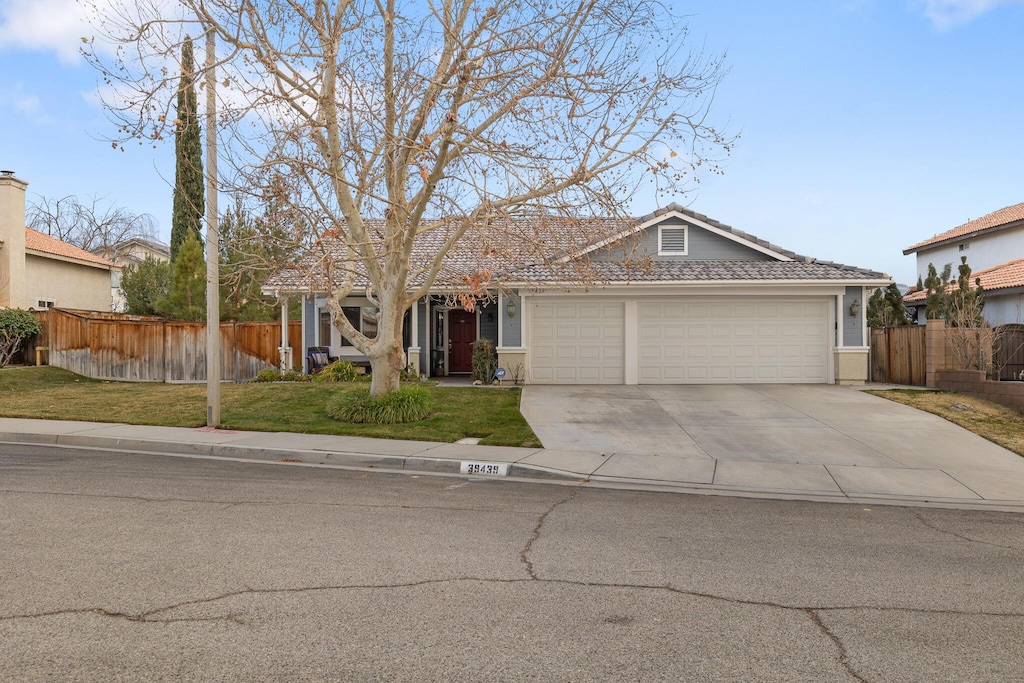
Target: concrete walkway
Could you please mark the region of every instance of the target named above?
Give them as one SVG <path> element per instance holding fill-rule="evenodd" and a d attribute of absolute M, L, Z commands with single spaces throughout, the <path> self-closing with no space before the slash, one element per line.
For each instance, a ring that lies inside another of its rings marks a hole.
<path fill-rule="evenodd" d="M 1024 511 L 1024 459 L 935 416 L 840 386 L 767 386 L 607 387 L 526 387 L 523 397 L 522 412 L 547 448 L 535 449 L 288 433 L 269 433 L 9 418 L 0 418 L 0 442 L 289 464 L 458 475 L 463 462 L 507 463 L 509 477 L 595 487 L 640 489 L 756 497 Z"/>

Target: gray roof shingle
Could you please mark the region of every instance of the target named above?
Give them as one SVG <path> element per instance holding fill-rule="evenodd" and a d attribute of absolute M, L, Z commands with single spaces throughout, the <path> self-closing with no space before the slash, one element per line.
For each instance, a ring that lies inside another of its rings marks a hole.
<path fill-rule="evenodd" d="M 829 262 L 819 262 L 784 249 L 674 203 L 640 218 L 586 218 L 572 219 L 548 216 L 520 216 L 492 220 L 485 226 L 472 226 L 445 257 L 442 269 L 435 281 L 437 289 L 459 286 L 469 276 L 486 270 L 494 280 L 519 283 L 588 282 L 659 282 L 818 280 L 877 280 L 886 278 L 882 273 Z M 711 260 L 662 261 L 646 258 L 630 262 L 601 262 L 573 258 L 599 242 L 618 237 L 625 238 L 643 224 L 673 212 L 695 219 L 794 260 L 790 261 L 743 260 Z M 267 281 L 264 291 L 317 292 L 327 291 L 327 273 L 332 270 L 335 282 L 340 282 L 346 269 L 345 246 L 341 241 L 325 239 L 292 267 L 284 269 Z M 425 266 L 451 233 L 452 226 L 439 222 L 435 228 L 421 234 L 417 239 L 411 261 L 413 269 Z M 357 266 L 354 286 L 362 289 L 370 282 Z M 383 232 L 383 220 L 366 220 L 367 230 Z M 423 277 L 410 277 L 410 287 L 422 283 Z"/>

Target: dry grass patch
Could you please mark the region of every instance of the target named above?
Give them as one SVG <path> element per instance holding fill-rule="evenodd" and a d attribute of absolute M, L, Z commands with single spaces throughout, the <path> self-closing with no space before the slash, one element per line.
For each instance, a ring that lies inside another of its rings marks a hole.
<path fill-rule="evenodd" d="M 1024 457 L 1024 414 L 990 401 L 965 394 L 953 392 L 913 390 L 868 391 L 874 395 L 907 405 L 937 415 Z"/>

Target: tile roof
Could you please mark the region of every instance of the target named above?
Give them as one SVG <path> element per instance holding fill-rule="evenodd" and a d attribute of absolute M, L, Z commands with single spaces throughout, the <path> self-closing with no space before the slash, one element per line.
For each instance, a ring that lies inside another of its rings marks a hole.
<path fill-rule="evenodd" d="M 952 229 L 915 244 L 903 250 L 904 255 L 916 252 L 922 248 L 961 238 L 973 236 L 988 231 L 1004 228 L 1012 224 L 1024 221 L 1024 203 L 1005 207 L 980 218 L 969 221 Z"/>
<path fill-rule="evenodd" d="M 700 221 L 762 247 L 796 260 L 806 260 L 811 257 L 801 255 L 773 244 L 748 233 L 742 231 L 673 202 L 672 203 L 638 219 L 639 223 L 644 223 L 672 212 L 677 212 Z"/>
<path fill-rule="evenodd" d="M 114 265 L 109 261 L 89 252 L 27 227 L 26 228 L 26 249 L 85 262 L 109 268 Z"/>
<path fill-rule="evenodd" d="M 472 226 L 446 256 L 434 285 L 440 289 L 461 285 L 467 276 L 485 269 L 495 278 L 511 282 L 609 282 L 710 281 L 721 280 L 758 282 L 780 280 L 870 280 L 889 279 L 881 273 L 829 262 L 820 262 L 783 249 L 676 204 L 672 204 L 640 218 L 588 218 L 572 219 L 548 216 L 519 216 L 492 220 L 487 226 Z M 697 261 L 656 261 L 642 258 L 633 263 L 602 262 L 572 259 L 595 244 L 610 239 L 625 238 L 643 224 L 671 212 L 677 212 L 728 232 L 793 260 L 789 261 L 742 260 Z M 345 245 L 339 241 L 324 240 L 296 264 L 271 277 L 264 286 L 265 291 L 283 290 L 295 292 L 326 291 L 328 270 L 335 269 L 333 281 L 340 281 L 344 273 L 336 271 L 345 263 Z M 423 266 L 438 252 L 453 227 L 443 223 L 417 237 L 412 258 L 412 266 Z M 366 227 L 372 232 L 382 232 L 383 220 L 366 220 Z M 362 272 L 355 272 L 354 281 L 357 288 L 365 287 L 369 281 Z M 410 277 L 410 286 L 422 282 L 422 277 Z"/>
<path fill-rule="evenodd" d="M 744 260 L 686 260 L 682 261 L 648 261 L 644 263 L 590 262 L 578 269 L 571 263 L 551 266 L 536 265 L 512 272 L 509 276 L 509 281 L 538 282 L 567 282 L 578 281 L 582 275 L 595 282 L 678 282 L 731 281 L 765 282 L 772 281 L 829 280 L 877 280 L 885 278 L 881 273 L 829 263 L 798 261 Z"/>
<path fill-rule="evenodd" d="M 980 280 L 982 288 L 987 292 L 996 292 L 1003 289 L 1024 287 L 1024 258 L 972 273 L 970 286 L 974 288 L 976 279 Z M 905 303 L 913 304 L 925 301 L 927 296 L 927 290 L 920 290 L 906 295 L 903 299 Z M 955 282 L 950 284 L 950 289 L 956 286 Z"/>

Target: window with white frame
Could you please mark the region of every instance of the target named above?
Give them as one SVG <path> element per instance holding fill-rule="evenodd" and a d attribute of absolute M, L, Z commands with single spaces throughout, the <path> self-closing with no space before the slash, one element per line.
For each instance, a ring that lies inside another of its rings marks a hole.
<path fill-rule="evenodd" d="M 684 256 L 688 254 L 688 230 L 687 226 L 659 226 L 658 235 L 658 255 L 669 256 Z"/>
<path fill-rule="evenodd" d="M 353 327 L 371 340 L 377 336 L 377 308 L 370 306 L 361 307 L 357 306 L 343 306 L 342 311 L 348 321 Z M 346 347 L 350 347 L 354 344 L 342 335 L 341 340 L 341 346 Z"/>

